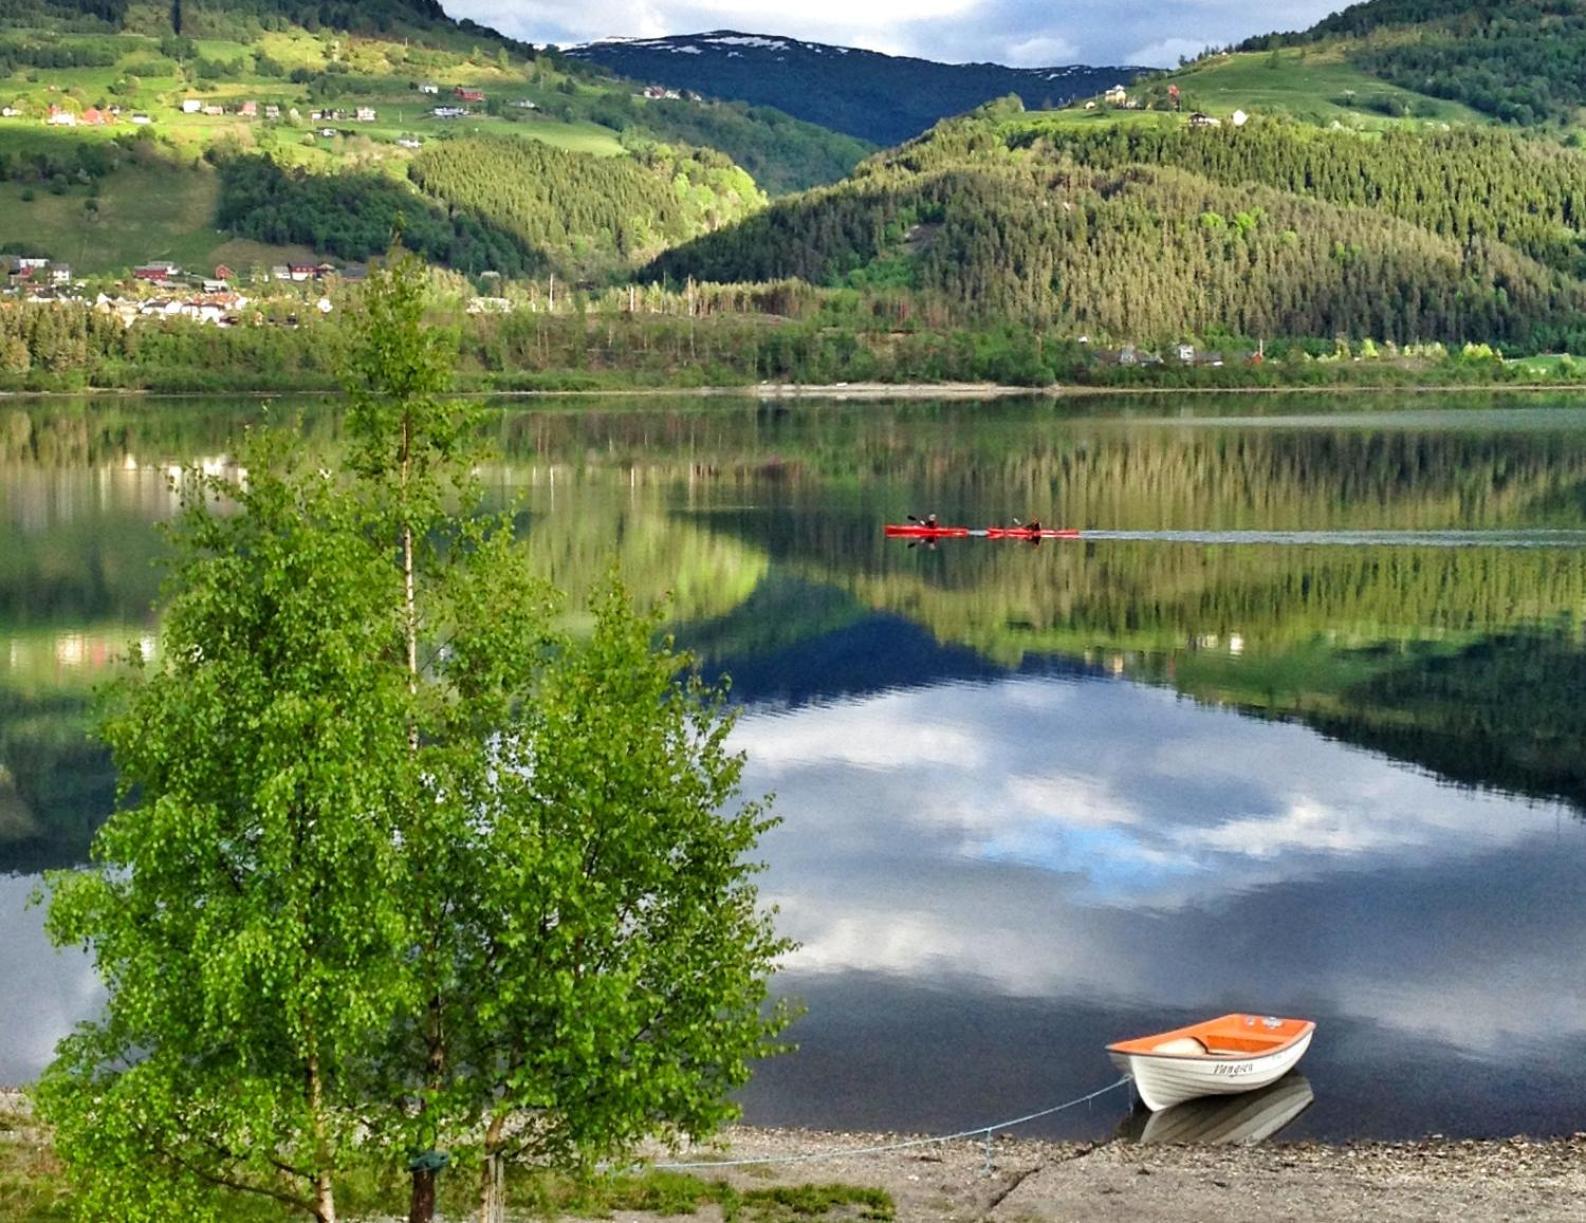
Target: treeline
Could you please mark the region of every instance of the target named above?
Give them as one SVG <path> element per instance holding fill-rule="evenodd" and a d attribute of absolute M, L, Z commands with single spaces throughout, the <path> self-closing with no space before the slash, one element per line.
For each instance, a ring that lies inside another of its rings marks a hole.
<path fill-rule="evenodd" d="M 66 43 L 42 42 L 35 39 L 0 38 L 0 75 L 9 75 L 22 68 L 67 69 L 114 66 L 122 53 L 107 39 Z"/>
<path fill-rule="evenodd" d="M 1586 343 L 1586 288 L 1500 242 L 1479 237 L 1462 240 L 1428 232 L 1382 212 L 1351 209 L 1258 186 L 1227 187 L 1174 168 L 1132 166 L 1104 172 L 1061 157 L 1036 155 L 917 174 L 903 167 L 876 167 L 843 185 L 806 194 L 663 255 L 646 270 L 650 278 L 744 281 L 797 278 L 820 284 L 896 285 L 899 294 L 969 323 L 1011 318 L 1027 325 L 1120 340 L 1159 341 L 1217 331 L 1252 336 L 1345 336 L 1408 341 L 1498 342 L 1534 349 Z"/>
<path fill-rule="evenodd" d="M 1305 343 L 1274 343 L 1261 365 L 1235 358 L 1218 367 L 1165 364 L 1131 367 L 1029 324 L 1004 322 L 890 331 L 820 309 L 794 322 L 745 313 L 546 312 L 522 308 L 514 313 L 465 315 L 458 328 L 461 374 L 472 388 L 501 390 L 620 389 L 627 387 L 745 386 L 768 382 L 815 384 L 989 382 L 1037 387 L 1060 383 L 1119 387 L 1202 387 L 1499 385 L 1537 378 L 1536 373 L 1481 353 L 1475 359 L 1456 354 L 1314 359 Z M 0 389 L 51 390 L 96 387 L 177 391 L 332 390 L 339 386 L 334 372 L 343 332 L 340 310 L 326 319 L 299 306 L 300 316 L 249 311 L 240 325 L 222 329 L 180 319 L 123 325 L 86 305 L 0 305 Z M 1586 380 L 1586 367 L 1567 363 L 1551 376 L 1561 384 Z"/>
<path fill-rule="evenodd" d="M 1255 120 L 1242 128 L 1196 129 L 1185 126 L 1112 125 L 1082 129 L 1032 116 L 1004 132 L 1004 142 L 1012 149 L 1028 148 L 1040 156 L 1064 155 L 1087 165 L 1110 170 L 1137 164 L 1174 166 L 1229 186 L 1252 182 L 1346 206 L 1372 209 L 1410 222 L 1432 233 L 1462 241 L 1492 237 L 1550 266 L 1577 276 L 1586 274 L 1586 154 L 1502 131 L 1466 129 L 1422 134 L 1394 130 L 1375 139 L 1283 121 Z M 926 169 L 950 159 L 943 140 L 910 147 L 898 162 Z"/>
<path fill-rule="evenodd" d="M 446 210 L 388 177 L 367 173 L 320 174 L 282 167 L 265 155 L 242 155 L 217 158 L 220 186 L 215 224 L 233 235 L 276 245 L 300 244 L 350 260 L 365 260 L 385 251 L 399 233 L 405 246 L 428 259 L 474 275 L 492 269 L 504 276 L 522 276 L 543 267 L 544 259 L 521 239 L 458 205 Z"/>
<path fill-rule="evenodd" d="M 513 236 L 519 244 L 568 271 L 587 276 L 613 271 L 682 241 L 744 217 L 765 203 L 749 176 L 720 153 L 645 143 L 634 148 L 632 157 L 604 158 L 561 150 L 540 142 L 502 137 L 471 137 L 433 142 L 410 163 L 410 176 L 420 189 L 445 201 L 455 217 L 476 217 Z"/>
<path fill-rule="evenodd" d="M 1500 0 L 1496 3 L 1454 2 L 1447 0 L 1372 0 L 1343 9 L 1304 33 L 1274 34 L 1246 41 L 1239 49 L 1250 50 L 1343 37 L 1363 40 L 1351 50 L 1351 59 L 1382 78 L 1419 92 L 1456 100 L 1515 124 L 1528 125 L 1544 120 L 1570 122 L 1574 109 L 1586 103 L 1586 11 L 1568 0 Z"/>
<path fill-rule="evenodd" d="M 770 107 L 755 107 L 735 102 L 705 103 L 680 100 L 656 100 L 641 102 L 615 90 L 592 107 L 590 118 L 617 131 L 647 131 L 661 138 L 719 150 L 745 169 L 768 194 L 778 195 L 836 181 L 847 175 L 874 148 L 865 141 L 811 124 Z"/>

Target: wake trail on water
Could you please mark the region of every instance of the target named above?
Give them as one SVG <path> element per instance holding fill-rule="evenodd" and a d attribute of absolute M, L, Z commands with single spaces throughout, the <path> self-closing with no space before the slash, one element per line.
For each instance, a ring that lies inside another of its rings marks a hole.
<path fill-rule="evenodd" d="M 1235 530 L 1225 531 L 1131 530 L 1086 530 L 1079 537 L 1085 541 L 1126 541 L 1207 544 L 1359 547 L 1364 546 L 1527 548 L 1586 548 L 1586 530 L 1570 529 L 1396 531 L 1392 530 L 1318 531 Z"/>

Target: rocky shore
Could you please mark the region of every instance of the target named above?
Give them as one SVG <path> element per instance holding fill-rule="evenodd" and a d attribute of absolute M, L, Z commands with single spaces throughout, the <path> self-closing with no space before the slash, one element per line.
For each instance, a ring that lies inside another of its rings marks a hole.
<path fill-rule="evenodd" d="M 899 1142 L 899 1135 L 737 1127 L 724 1132 L 718 1143 L 678 1156 L 681 1162 L 700 1161 L 696 1175 L 745 1189 L 837 1183 L 882 1189 L 892 1197 L 899 1223 L 1053 1223 L 1074 1220 L 1126 1219 L 1131 1223 L 1292 1220 L 1370 1223 L 1435 1220 L 1439 1223 L 1494 1223 L 1500 1221 L 1575 1222 L 1586 1216 L 1586 1133 L 1555 1139 L 1450 1140 L 1332 1144 L 1275 1142 L 1255 1147 L 1148 1145 L 1116 1140 L 1100 1143 L 1057 1143 L 1001 1136 L 988 1151 L 983 1141 L 955 1141 L 878 1154 L 813 1158 L 837 1150 Z M 21 1093 L 0 1090 L 0 1106 L 11 1142 L 45 1144 L 45 1135 L 31 1126 Z M 619 1211 L 610 1217 L 620 1223 L 684 1223 L 655 1213 Z M 685 1218 L 698 1223 L 721 1223 L 720 1210 L 709 1205 Z M 728 1168 L 702 1166 L 725 1160 L 783 1161 Z M 821 1215 L 828 1220 L 867 1218 L 856 1209 Z"/>
<path fill-rule="evenodd" d="M 1142 1145 L 1129 1143 L 1065 1144 L 1007 1138 L 994 1142 L 989 1175 L 983 1142 L 959 1142 L 889 1154 L 701 1172 L 745 1187 L 832 1182 L 879 1187 L 891 1193 L 902 1223 L 1044 1223 L 1059 1220 L 1127 1219 L 1131 1223 L 1201 1220 L 1338 1220 L 1353 1223 L 1408 1220 L 1441 1220 L 1478 1223 L 1501 1220 L 1574 1221 L 1586 1216 L 1586 1132 L 1566 1139 L 1449 1140 L 1335 1145 L 1304 1143 L 1238 1147 Z M 741 1128 L 724 1134 L 727 1156 L 704 1152 L 684 1158 L 782 1158 L 889 1141 L 887 1136 Z M 631 1223 L 654 1216 L 626 1215 Z"/>

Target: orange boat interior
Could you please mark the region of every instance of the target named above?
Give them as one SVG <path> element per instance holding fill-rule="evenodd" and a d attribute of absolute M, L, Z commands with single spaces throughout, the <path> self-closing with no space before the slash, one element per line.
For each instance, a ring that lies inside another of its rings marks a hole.
<path fill-rule="evenodd" d="M 1227 1015 L 1182 1028 L 1111 1044 L 1107 1049 L 1117 1053 L 1196 1057 L 1250 1057 L 1275 1052 L 1295 1042 L 1314 1028 L 1314 1022 L 1300 1019 L 1267 1017 L 1240 1013 Z"/>

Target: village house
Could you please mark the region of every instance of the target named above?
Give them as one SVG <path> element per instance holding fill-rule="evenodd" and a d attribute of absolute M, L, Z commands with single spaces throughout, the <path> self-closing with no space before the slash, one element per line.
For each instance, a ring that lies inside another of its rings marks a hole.
<path fill-rule="evenodd" d="M 1181 364 L 1189 365 L 1194 363 L 1196 358 L 1196 349 L 1192 344 L 1182 343 L 1177 346 L 1177 357 Z"/>
<path fill-rule="evenodd" d="M 267 104 L 265 108 L 265 118 L 269 121 L 278 121 L 281 117 L 281 109 L 279 105 L 275 104 Z"/>
<path fill-rule="evenodd" d="M 202 112 L 204 105 L 200 99 L 189 98 L 184 100 L 181 105 L 181 111 L 185 114 L 197 114 Z"/>
<path fill-rule="evenodd" d="M 72 267 L 68 264 L 52 263 L 49 268 L 49 276 L 51 283 L 57 286 L 70 286 L 73 281 Z"/>
<path fill-rule="evenodd" d="M 465 107 L 442 106 L 432 109 L 432 115 L 439 119 L 455 119 L 469 116 L 470 111 Z"/>
<path fill-rule="evenodd" d="M 133 125 L 138 126 L 147 126 L 152 123 L 152 119 L 150 115 L 141 112 L 137 112 L 132 115 L 130 120 Z"/>
<path fill-rule="evenodd" d="M 440 91 L 438 84 L 431 82 L 421 82 L 416 87 L 421 94 L 432 95 L 438 95 Z"/>
<path fill-rule="evenodd" d="M 513 101 L 512 105 L 517 109 L 530 111 L 538 109 L 537 103 L 526 98 Z"/>
<path fill-rule="evenodd" d="M 1120 84 L 1115 84 L 1104 93 L 1103 100 L 1110 105 L 1117 106 L 1125 106 L 1128 100 L 1128 95 L 1125 87 Z"/>
<path fill-rule="evenodd" d="M 314 279 L 318 270 L 316 265 L 292 263 L 290 267 L 290 279 L 294 282 L 305 282 Z"/>
<path fill-rule="evenodd" d="M 1220 119 L 1202 112 L 1196 111 L 1189 118 L 1189 125 L 1193 128 L 1207 129 L 1212 128 L 1220 128 L 1222 124 Z"/>
<path fill-rule="evenodd" d="M 411 136 L 399 137 L 396 142 L 398 146 L 406 149 L 415 150 L 419 149 L 423 147 L 423 143 L 422 139 Z"/>
<path fill-rule="evenodd" d="M 249 100 L 243 102 L 238 113 L 245 119 L 257 119 L 259 111 L 259 105 L 257 101 L 253 100 Z"/>
<path fill-rule="evenodd" d="M 1231 117 L 1232 125 L 1237 128 L 1242 127 L 1248 122 L 1249 117 L 1247 113 L 1242 110 L 1235 110 Z"/>
<path fill-rule="evenodd" d="M 76 127 L 78 119 L 75 113 L 52 106 L 49 111 L 46 122 L 49 126 Z"/>
<path fill-rule="evenodd" d="M 466 103 L 475 104 L 483 103 L 486 99 L 483 90 L 459 86 L 454 89 L 454 95 L 458 100 Z"/>
<path fill-rule="evenodd" d="M 23 112 L 19 109 L 8 105 L 0 109 L 0 117 L 7 118 L 15 118 L 22 117 Z"/>
<path fill-rule="evenodd" d="M 288 281 L 292 279 L 292 275 L 291 268 L 287 265 L 273 265 L 270 274 L 272 280 L 281 281 Z"/>
<path fill-rule="evenodd" d="M 154 261 L 134 268 L 133 275 L 135 279 L 152 283 L 162 283 L 180 276 L 182 272 L 181 266 L 165 261 Z"/>
<path fill-rule="evenodd" d="M 204 105 L 202 112 L 205 116 L 212 117 L 218 117 L 222 116 L 226 113 L 223 105 L 213 103 Z"/>
<path fill-rule="evenodd" d="M 110 116 L 96 108 L 90 107 L 83 112 L 80 118 L 81 123 L 88 126 L 103 126 L 112 121 Z"/>
<path fill-rule="evenodd" d="M 356 121 L 360 122 L 371 123 L 376 121 L 377 113 L 374 108 L 361 106 L 356 109 L 355 116 Z"/>

